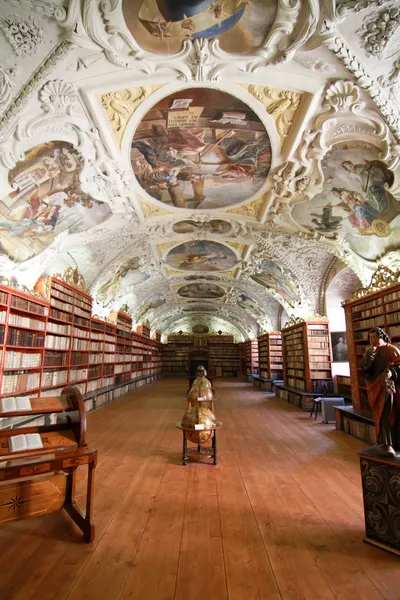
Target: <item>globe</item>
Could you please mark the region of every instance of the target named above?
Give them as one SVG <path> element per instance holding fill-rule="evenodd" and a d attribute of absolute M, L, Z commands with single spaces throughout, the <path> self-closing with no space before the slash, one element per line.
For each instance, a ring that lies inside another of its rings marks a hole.
<path fill-rule="evenodd" d="M 213 430 L 206 430 L 210 427 L 215 427 L 216 423 L 216 419 L 213 413 L 209 409 L 198 406 L 194 406 L 187 410 L 183 416 L 180 425 L 186 429 L 186 436 L 189 441 L 196 444 L 202 444 L 204 443 L 213 437 Z M 205 429 L 196 429 L 195 426 L 204 426 Z"/>
<path fill-rule="evenodd" d="M 193 384 L 188 393 L 188 397 L 187 398 L 189 402 L 198 402 L 200 397 L 204 401 L 211 401 L 213 398 L 213 394 L 210 385 L 207 384 L 207 380 L 204 381 L 200 380 L 206 378 L 197 378 Z"/>

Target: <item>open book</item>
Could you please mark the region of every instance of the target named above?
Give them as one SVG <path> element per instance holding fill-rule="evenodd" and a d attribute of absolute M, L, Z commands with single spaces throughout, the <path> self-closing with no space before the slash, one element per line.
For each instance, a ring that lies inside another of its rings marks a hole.
<path fill-rule="evenodd" d="M 11 436 L 8 443 L 10 452 L 14 452 L 28 450 L 43 448 L 43 445 L 40 434 L 26 434 Z"/>
<path fill-rule="evenodd" d="M 31 410 L 32 408 L 31 403 L 28 397 L 24 397 L 12 397 L 2 398 L 0 404 L 1 412 L 5 412 L 22 411 Z"/>

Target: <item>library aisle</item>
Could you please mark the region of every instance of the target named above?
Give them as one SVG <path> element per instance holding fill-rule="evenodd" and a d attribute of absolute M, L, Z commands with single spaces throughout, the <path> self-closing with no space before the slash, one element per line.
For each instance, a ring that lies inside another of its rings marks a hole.
<path fill-rule="evenodd" d="M 164 600 L 335 600 L 398 600 L 400 593 L 400 558 L 363 543 L 364 529 L 363 506 L 357 452 L 365 444 L 311 418 L 308 414 L 249 385 L 232 379 L 216 381 L 216 415 L 224 423 L 218 438 L 220 461 L 217 467 L 208 462 L 190 462 L 186 468 L 181 465 L 182 433 L 174 427 L 185 410 L 186 379 L 165 379 L 138 390 L 88 415 L 88 443 L 99 451 L 99 462 L 96 470 L 94 519 L 96 528 L 94 545 L 86 545 L 66 514 L 60 513 L 20 521 L 0 527 L 0 599 L 5 600 Z"/>

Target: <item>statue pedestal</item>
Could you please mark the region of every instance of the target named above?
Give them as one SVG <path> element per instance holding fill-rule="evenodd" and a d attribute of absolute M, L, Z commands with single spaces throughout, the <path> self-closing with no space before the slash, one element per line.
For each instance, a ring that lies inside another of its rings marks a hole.
<path fill-rule="evenodd" d="M 400 556 L 400 456 L 393 457 L 386 455 L 375 445 L 359 452 L 364 505 L 366 536 L 365 541 Z"/>

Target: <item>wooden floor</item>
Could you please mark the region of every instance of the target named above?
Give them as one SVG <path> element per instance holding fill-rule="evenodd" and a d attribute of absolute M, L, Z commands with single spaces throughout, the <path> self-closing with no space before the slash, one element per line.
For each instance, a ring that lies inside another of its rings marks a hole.
<path fill-rule="evenodd" d="M 99 462 L 96 470 L 95 503 L 96 540 L 93 545 L 86 545 L 66 514 L 60 513 L 9 524 L 0 528 L 0 600 L 274 600 L 400 600 L 400 558 L 363 543 L 364 526 L 361 487 L 357 451 L 363 444 L 311 418 L 305 413 L 250 386 L 233 380 L 217 382 L 217 417 L 225 423 L 218 437 L 220 461 L 218 466 L 192 462 L 186 467 L 181 466 L 181 433 L 173 426 L 183 414 L 186 381 L 166 379 L 143 388 L 89 415 L 88 426 L 90 445 L 99 449 Z"/>

